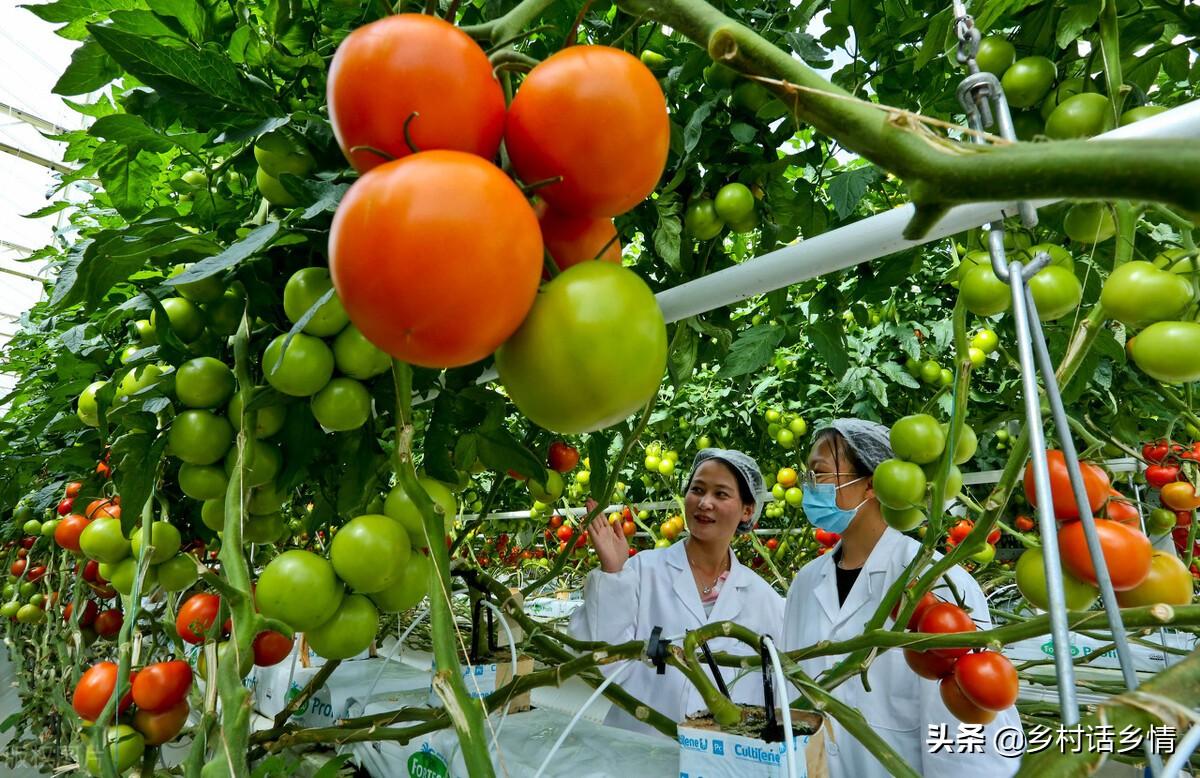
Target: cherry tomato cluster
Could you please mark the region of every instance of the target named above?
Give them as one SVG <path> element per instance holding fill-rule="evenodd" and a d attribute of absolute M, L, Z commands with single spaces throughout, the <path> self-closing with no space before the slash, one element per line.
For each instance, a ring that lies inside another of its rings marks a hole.
<path fill-rule="evenodd" d="M 963 646 L 924 650 L 904 649 L 906 663 L 922 678 L 938 681 L 941 697 L 947 708 L 964 723 L 985 724 L 993 720 L 996 714 L 1014 704 L 1018 694 L 1018 677 L 1011 661 L 998 652 L 987 650 L 974 651 Z M 925 633 L 960 633 L 976 631 L 974 622 L 966 611 L 927 592 L 917 604 L 907 625 L 907 630 Z M 898 614 L 899 604 L 892 617 Z"/>

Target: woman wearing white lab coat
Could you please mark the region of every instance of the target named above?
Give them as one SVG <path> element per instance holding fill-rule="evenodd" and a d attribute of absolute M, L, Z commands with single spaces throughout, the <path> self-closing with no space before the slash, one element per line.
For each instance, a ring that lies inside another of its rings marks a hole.
<path fill-rule="evenodd" d="M 808 462 L 804 500 L 805 517 L 818 528 L 842 534 L 842 540 L 831 550 L 803 567 L 791 585 L 787 597 L 783 645 L 789 651 L 811 646 L 821 641 L 841 641 L 860 636 L 891 585 L 898 579 L 922 545 L 885 524 L 870 481 L 876 465 L 892 456 L 886 426 L 847 418 L 819 432 Z M 869 726 L 924 778 L 987 778 L 1013 775 L 1020 760 L 997 751 L 995 734 L 1004 728 L 1021 726 L 1014 707 L 1001 712 L 983 730 L 981 753 L 958 753 L 955 745 L 930 754 L 930 729 L 946 725 L 943 737 L 961 744 L 968 742 L 959 736 L 959 721 L 942 703 L 938 682 L 919 677 L 908 666 L 899 648 L 876 654 L 867 673 L 869 692 L 857 676 L 834 688 L 833 696 L 861 713 Z M 849 732 L 832 722 L 833 743 L 826 742 L 831 778 L 871 778 L 889 773 Z M 980 631 L 992 627 L 985 598 L 975 579 L 957 565 L 947 573 Z M 801 668 L 813 679 L 836 665 L 845 655 L 802 659 Z M 946 601 L 955 602 L 950 589 L 943 584 L 933 592 Z M 1013 745 L 1002 736 L 1002 750 Z"/>
<path fill-rule="evenodd" d="M 777 635 L 783 627 L 783 599 L 762 577 L 739 562 L 729 545 L 737 532 L 749 532 L 761 512 L 762 476 L 755 461 L 741 452 L 707 448 L 697 453 L 685 498 L 685 517 L 690 535 L 667 548 L 646 550 L 629 557 L 627 540 L 618 525 L 610 525 L 602 513 L 587 528 L 601 565 L 586 577 L 583 605 L 573 614 L 569 631 L 579 639 L 614 643 L 648 639 L 656 625 L 677 646 L 684 633 L 709 623 L 731 620 L 756 632 Z M 675 722 L 706 707 L 695 687 L 678 671 L 669 667 L 662 676 L 645 660 L 625 668 L 617 682 L 631 694 Z M 731 668 L 720 669 L 736 703 L 763 705 L 763 689 L 759 673 L 752 673 L 733 686 L 735 671 Z M 605 723 L 647 733 L 658 732 L 615 706 Z M 709 640 L 711 650 L 741 654 L 755 654 L 754 649 L 728 637 Z M 608 676 L 631 663 L 624 662 L 602 668 Z"/>

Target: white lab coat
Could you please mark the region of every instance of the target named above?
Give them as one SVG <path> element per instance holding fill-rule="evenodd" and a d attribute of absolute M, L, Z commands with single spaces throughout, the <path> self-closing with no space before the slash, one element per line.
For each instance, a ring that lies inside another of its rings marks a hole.
<path fill-rule="evenodd" d="M 755 572 L 738 562 L 731 549 L 731 569 L 710 615 L 706 615 L 682 542 L 665 548 L 642 551 L 629 559 L 620 573 L 606 573 L 597 568 L 587 575 L 584 591 L 584 605 L 573 613 L 569 630 L 576 638 L 616 644 L 636 639 L 647 640 L 655 626 L 663 626 L 662 635 L 678 647 L 682 634 L 708 623 L 730 620 L 761 634 L 779 635 L 783 628 L 783 598 Z M 630 693 L 674 721 L 707 708 L 694 686 L 678 671 L 670 667 L 660 676 L 647 661 L 638 663 L 623 672 L 617 683 Z M 721 667 L 721 672 L 735 702 L 763 705 L 762 673 L 757 670 L 733 684 L 737 668 Z M 657 731 L 614 706 L 609 712 L 606 724 L 657 735 Z M 717 638 L 707 642 L 714 653 L 753 654 L 754 649 L 732 638 Z M 607 676 L 629 663 L 621 661 L 602 668 Z"/>
<path fill-rule="evenodd" d="M 861 712 L 870 727 L 885 740 L 924 778 L 988 778 L 1013 775 L 1020 761 L 994 751 L 994 733 L 1003 727 L 1021 727 L 1014 707 L 1002 712 L 985 729 L 985 754 L 930 752 L 927 743 L 929 724 L 945 723 L 950 741 L 957 736 L 959 721 L 942 703 L 937 682 L 918 677 L 908 666 L 900 649 L 890 649 L 876 655 L 867 674 L 871 691 L 867 693 L 859 677 L 844 682 L 832 692 L 836 698 Z M 841 641 L 861 635 L 885 593 L 920 549 L 920 543 L 889 527 L 870 554 L 843 605 L 839 606 L 834 557 L 832 551 L 810 562 L 799 572 L 789 590 L 786 605 L 784 645 L 789 652 L 822 641 Z M 847 732 L 831 720 L 835 742 L 826 744 L 831 778 L 871 778 L 888 774 L 872 754 Z M 992 626 L 986 601 L 978 584 L 963 568 L 955 566 L 948 573 L 980 630 Z M 835 665 L 843 656 L 819 656 L 801 661 L 801 668 L 812 678 Z M 945 584 L 933 590 L 945 600 L 955 601 Z"/>

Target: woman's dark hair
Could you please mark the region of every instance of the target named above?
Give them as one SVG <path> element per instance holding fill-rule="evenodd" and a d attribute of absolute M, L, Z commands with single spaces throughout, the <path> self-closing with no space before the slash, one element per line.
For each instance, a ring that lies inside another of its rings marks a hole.
<path fill-rule="evenodd" d="M 834 453 L 835 470 L 842 473 L 842 458 L 850 465 L 856 475 L 873 476 L 873 470 L 869 469 L 855 453 L 841 433 L 832 428 L 827 428 L 820 433 L 814 442 L 815 446 L 827 442 L 831 445 Z"/>
<path fill-rule="evenodd" d="M 712 461 L 720 464 L 728 471 L 732 474 L 737 485 L 740 499 L 743 504 L 756 504 L 757 501 L 745 479 L 737 469 L 727 462 L 716 457 L 705 461 Z"/>

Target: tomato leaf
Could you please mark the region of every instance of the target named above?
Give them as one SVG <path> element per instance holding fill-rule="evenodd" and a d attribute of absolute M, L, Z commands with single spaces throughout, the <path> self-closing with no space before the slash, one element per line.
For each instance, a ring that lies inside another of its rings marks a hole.
<path fill-rule="evenodd" d="M 844 219 L 855 211 L 865 195 L 870 184 L 878 180 L 879 176 L 877 169 L 867 166 L 850 169 L 840 173 L 832 178 L 829 184 L 829 195 L 838 218 Z"/>
<path fill-rule="evenodd" d="M 202 43 L 208 39 L 209 29 L 208 15 L 196 0 L 148 0 L 147 4 L 153 12 L 161 18 L 173 19 L 181 30 L 195 43 Z"/>
<path fill-rule="evenodd" d="M 810 341 L 819 354 L 823 357 L 829 369 L 835 376 L 842 374 L 848 369 L 849 365 L 841 319 L 837 317 L 825 317 L 807 326 L 806 333 Z"/>
<path fill-rule="evenodd" d="M 919 70 L 927 65 L 936 57 L 944 54 L 951 44 L 952 26 L 952 19 L 951 8 L 947 7 L 930 17 L 919 51 L 913 66 L 914 70 Z"/>
<path fill-rule="evenodd" d="M 121 518 L 122 530 L 127 537 L 133 527 L 140 524 L 143 507 L 150 496 L 159 472 L 159 465 L 167 445 L 167 436 L 138 431 L 126 433 L 113 442 L 110 460 L 113 470 L 113 480 L 122 499 L 123 510 Z"/>
<path fill-rule="evenodd" d="M 92 35 L 123 68 L 166 98 L 187 107 L 198 118 L 208 113 L 211 121 L 228 120 L 232 115 L 243 114 L 239 119 L 267 116 L 275 112 L 270 95 L 263 84 L 253 82 L 243 76 L 225 54 L 211 48 L 198 48 L 173 35 L 161 34 L 170 30 L 159 22 L 160 34 L 155 34 L 147 17 L 154 18 L 149 12 L 124 11 L 112 15 L 113 25 L 89 24 L 88 28 Z"/>
<path fill-rule="evenodd" d="M 919 388 L 919 382 L 914 378 L 898 363 L 889 361 L 884 361 L 878 364 L 878 368 L 882 373 L 894 382 L 903 386 L 914 389 Z"/>
<path fill-rule="evenodd" d="M 337 483 L 337 513 L 341 516 L 358 516 L 365 510 L 366 503 L 379 492 L 378 479 L 379 465 L 385 460 L 385 456 L 379 448 L 374 434 L 365 426 L 353 432 L 339 436 L 338 460 L 346 465 Z M 425 460 L 428 465 L 428 453 Z"/>
<path fill-rule="evenodd" d="M 779 326 L 758 326 L 742 331 L 733 342 L 729 352 L 723 360 L 718 376 L 724 378 L 731 378 L 756 372 L 769 363 L 774 356 L 776 348 L 780 345 L 786 333 L 786 328 Z"/>
<path fill-rule="evenodd" d="M 588 441 L 588 453 L 591 476 L 589 482 L 590 492 L 594 498 L 601 499 L 605 497 L 611 485 L 607 483 L 609 477 L 608 466 L 608 454 L 613 438 L 612 433 L 605 431 L 599 431 L 591 434 Z"/>
<path fill-rule="evenodd" d="M 668 372 L 674 385 L 678 389 L 691 378 L 698 354 L 698 339 L 695 331 L 685 322 L 679 322 L 675 326 L 668 353 Z"/>
<path fill-rule="evenodd" d="M 807 33 L 793 31 L 785 34 L 784 38 L 788 45 L 806 64 L 815 69 L 823 69 L 829 67 L 831 63 L 829 52 L 819 43 L 815 37 Z"/>
<path fill-rule="evenodd" d="M 699 105 L 693 112 L 684 128 L 683 138 L 685 155 L 689 155 L 694 150 L 700 139 L 703 129 L 703 123 L 716 107 L 717 102 L 715 98 Z"/>
<path fill-rule="evenodd" d="M 120 76 L 123 71 L 116 62 L 93 38 L 89 38 L 72 53 L 70 64 L 52 88 L 52 93 L 60 95 L 80 95 L 99 90 Z M 41 8 L 48 6 L 35 6 Z"/>
<path fill-rule="evenodd" d="M 541 459 L 533 454 L 506 430 L 501 428 L 487 429 L 476 430 L 476 440 L 479 457 L 483 464 L 501 474 L 511 470 L 543 483 L 546 479 L 546 471 Z"/>
<path fill-rule="evenodd" d="M 758 131 L 756 128 L 743 122 L 734 122 L 730 127 L 730 131 L 734 138 L 740 142 L 748 144 L 753 142 L 757 138 Z"/>
<path fill-rule="evenodd" d="M 260 253 L 280 237 L 280 222 L 270 222 L 256 228 L 245 237 L 229 246 L 223 251 L 194 263 L 183 272 L 169 279 L 167 283 L 173 285 L 185 284 L 204 279 L 236 266 L 247 259 Z"/>
<path fill-rule="evenodd" d="M 1101 8 L 1101 0 L 1076 0 L 1069 3 L 1060 15 L 1056 35 L 1057 46 L 1061 49 L 1074 44 L 1081 34 L 1093 26 L 1098 19 Z"/>
<path fill-rule="evenodd" d="M 327 761 L 313 774 L 313 778 L 337 778 L 341 769 L 354 755 L 348 753 L 335 755 Z"/>
<path fill-rule="evenodd" d="M 162 160 L 158 155 L 141 151 L 136 148 L 115 143 L 105 143 L 97 151 L 94 158 L 97 165 L 97 174 L 110 200 L 119 213 L 128 219 L 133 219 L 146 210 L 147 201 L 162 166 Z"/>
<path fill-rule="evenodd" d="M 683 272 L 680 254 L 680 248 L 682 225 L 679 215 L 680 209 L 680 198 L 676 193 L 670 192 L 659 196 L 655 201 L 658 221 L 653 234 L 655 252 L 673 271 Z"/>

